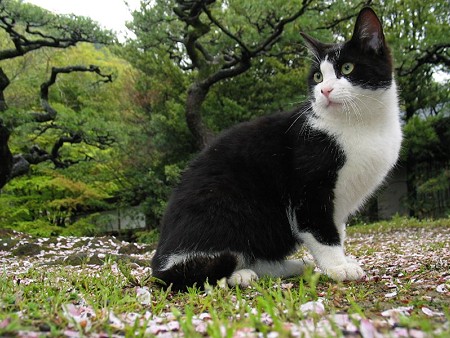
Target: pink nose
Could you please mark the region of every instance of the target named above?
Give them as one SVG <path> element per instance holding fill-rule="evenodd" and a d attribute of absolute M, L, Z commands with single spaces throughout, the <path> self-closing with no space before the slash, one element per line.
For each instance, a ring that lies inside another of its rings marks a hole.
<path fill-rule="evenodd" d="M 326 97 L 328 98 L 330 94 L 333 90 L 334 89 L 330 87 L 326 87 L 322 89 L 321 88 L 321 93 Z"/>

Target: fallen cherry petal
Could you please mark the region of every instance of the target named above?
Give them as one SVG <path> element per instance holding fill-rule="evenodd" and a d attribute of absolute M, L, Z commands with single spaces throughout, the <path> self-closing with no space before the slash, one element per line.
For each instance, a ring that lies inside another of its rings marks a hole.
<path fill-rule="evenodd" d="M 300 312 L 301 310 L 304 314 L 312 312 L 318 314 L 323 314 L 325 313 L 325 309 L 323 304 L 322 302 L 314 301 L 310 301 L 300 306 Z"/>
<path fill-rule="evenodd" d="M 422 307 L 421 309 L 423 313 L 430 317 L 437 316 L 444 316 L 444 313 L 440 312 L 436 312 L 426 307 Z"/>
<path fill-rule="evenodd" d="M 199 316 L 199 319 L 205 321 L 203 320 L 208 320 L 212 319 L 211 315 L 209 313 L 205 312 L 203 314 L 202 312 Z"/>
<path fill-rule="evenodd" d="M 428 336 L 422 331 L 414 329 L 410 329 L 408 333 L 410 338 L 425 338 Z"/>
<path fill-rule="evenodd" d="M 271 326 L 273 323 L 273 321 L 270 315 L 266 313 L 262 313 L 261 316 L 261 322 L 265 325 Z"/>
<path fill-rule="evenodd" d="M 343 330 L 347 331 L 345 332 L 349 332 L 356 333 L 359 329 L 354 325 L 352 320 L 348 314 L 334 314 L 330 319 Z"/>
<path fill-rule="evenodd" d="M 138 287 L 136 290 L 137 298 L 138 302 L 143 305 L 149 305 L 151 302 L 151 295 L 149 291 L 145 288 Z"/>
<path fill-rule="evenodd" d="M 294 285 L 293 283 L 283 283 L 282 282 L 281 287 L 283 290 L 287 290 L 291 289 Z"/>
<path fill-rule="evenodd" d="M 117 329 L 122 330 L 125 326 L 125 325 L 113 312 L 109 312 L 108 318 L 110 326 Z"/>
<path fill-rule="evenodd" d="M 167 324 L 167 325 L 170 331 L 179 331 L 180 329 L 180 325 L 178 321 L 172 321 Z"/>
<path fill-rule="evenodd" d="M 367 319 L 362 319 L 360 323 L 360 328 L 359 330 L 363 338 L 374 338 L 378 336 L 378 333 L 376 329 L 371 321 Z"/>
<path fill-rule="evenodd" d="M 397 296 L 397 292 L 395 290 L 394 292 L 388 293 L 383 296 L 386 298 L 392 298 L 396 296 Z"/>
<path fill-rule="evenodd" d="M 200 322 L 199 324 L 195 326 L 195 331 L 199 333 L 205 334 L 207 332 L 207 328 L 208 324 L 203 322 Z"/>
<path fill-rule="evenodd" d="M 78 331 L 70 330 L 65 330 L 64 333 L 64 337 L 69 338 L 76 338 L 80 337 L 80 333 Z"/>
<path fill-rule="evenodd" d="M 409 316 L 412 310 L 413 310 L 413 306 L 410 306 L 406 307 L 400 307 L 392 309 L 387 310 L 382 312 L 381 315 L 384 317 L 390 317 L 396 315 L 400 315 Z"/>
<path fill-rule="evenodd" d="M 440 293 L 444 293 L 447 292 L 447 286 L 445 284 L 441 284 L 436 287 L 436 291 Z"/>
<path fill-rule="evenodd" d="M 2 329 L 6 327 L 10 324 L 11 320 L 11 318 L 6 318 L 0 322 L 0 329 Z"/>
<path fill-rule="evenodd" d="M 409 337 L 409 333 L 407 328 L 397 327 L 394 330 L 395 335 L 393 336 L 398 337 L 405 337 L 405 338 Z"/>
<path fill-rule="evenodd" d="M 169 331 L 169 327 L 166 325 L 153 325 L 148 328 L 148 329 L 151 334 L 156 335 L 162 332 L 166 332 Z"/>

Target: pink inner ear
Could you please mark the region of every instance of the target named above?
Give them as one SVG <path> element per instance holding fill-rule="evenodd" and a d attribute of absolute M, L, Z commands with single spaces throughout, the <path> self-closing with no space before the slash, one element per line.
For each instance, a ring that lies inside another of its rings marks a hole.
<path fill-rule="evenodd" d="M 374 12 L 370 9 L 363 9 L 358 17 L 357 22 L 355 29 L 355 33 L 357 33 L 357 37 L 362 40 L 366 41 L 367 46 L 371 48 L 376 50 L 383 45 L 384 38 L 381 24 L 378 18 Z"/>

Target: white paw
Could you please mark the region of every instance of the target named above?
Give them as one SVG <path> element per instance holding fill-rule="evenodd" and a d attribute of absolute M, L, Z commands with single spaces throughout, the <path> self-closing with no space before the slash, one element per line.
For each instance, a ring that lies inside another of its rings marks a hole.
<path fill-rule="evenodd" d="M 345 256 L 345 258 L 347 262 L 347 263 L 359 265 L 358 261 L 354 258 L 350 256 Z"/>
<path fill-rule="evenodd" d="M 238 285 L 242 287 L 246 287 L 250 285 L 251 283 L 252 282 L 258 280 L 258 276 L 253 270 L 249 269 L 243 269 L 233 272 L 233 273 L 227 280 L 228 285 L 233 286 L 234 286 Z"/>
<path fill-rule="evenodd" d="M 333 267 L 325 269 L 325 274 L 337 281 L 362 280 L 365 275 L 363 270 L 355 260 L 354 262 L 350 262 Z"/>

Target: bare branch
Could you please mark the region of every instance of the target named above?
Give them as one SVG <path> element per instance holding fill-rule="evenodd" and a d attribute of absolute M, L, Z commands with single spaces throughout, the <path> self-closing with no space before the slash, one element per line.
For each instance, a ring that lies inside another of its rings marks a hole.
<path fill-rule="evenodd" d="M 416 72 L 421 66 L 426 65 L 438 65 L 442 64 L 446 67 L 450 68 L 450 57 L 449 52 L 450 44 L 440 44 L 431 47 L 426 50 L 422 52 L 422 56 L 416 58 L 414 63 L 412 67 L 408 69 L 404 69 L 406 62 L 404 62 L 401 66 L 397 68 L 397 72 L 399 76 L 407 76 L 412 74 Z"/>
<path fill-rule="evenodd" d="M 285 26 L 286 25 L 294 21 L 305 13 L 308 8 L 313 1 L 314 0 L 304 0 L 300 9 L 295 13 L 291 16 L 285 19 L 280 20 L 275 26 L 273 31 L 271 35 L 266 38 L 262 43 L 260 43 L 258 47 L 250 51 L 250 54 L 252 57 L 257 55 L 261 52 L 269 48 L 277 42 L 283 31 Z"/>
<path fill-rule="evenodd" d="M 226 28 L 216 19 L 214 18 L 209 10 L 206 6 L 207 5 L 203 5 L 203 10 L 211 22 L 216 26 L 226 35 L 236 42 L 245 52 L 246 53 L 250 53 L 249 49 L 242 40 L 240 40 L 237 36 L 233 34 Z"/>
<path fill-rule="evenodd" d="M 62 67 L 58 68 L 53 66 L 49 80 L 41 84 L 40 92 L 41 104 L 44 112 L 38 113 L 33 113 L 33 116 L 36 122 L 45 122 L 50 121 L 55 119 L 57 113 L 55 109 L 50 105 L 48 101 L 49 89 L 56 81 L 58 74 L 66 74 L 74 72 L 93 72 L 102 78 L 103 78 L 102 82 L 112 82 L 112 74 L 102 74 L 98 66 L 90 65 L 89 67 L 83 66 L 74 66 Z"/>

